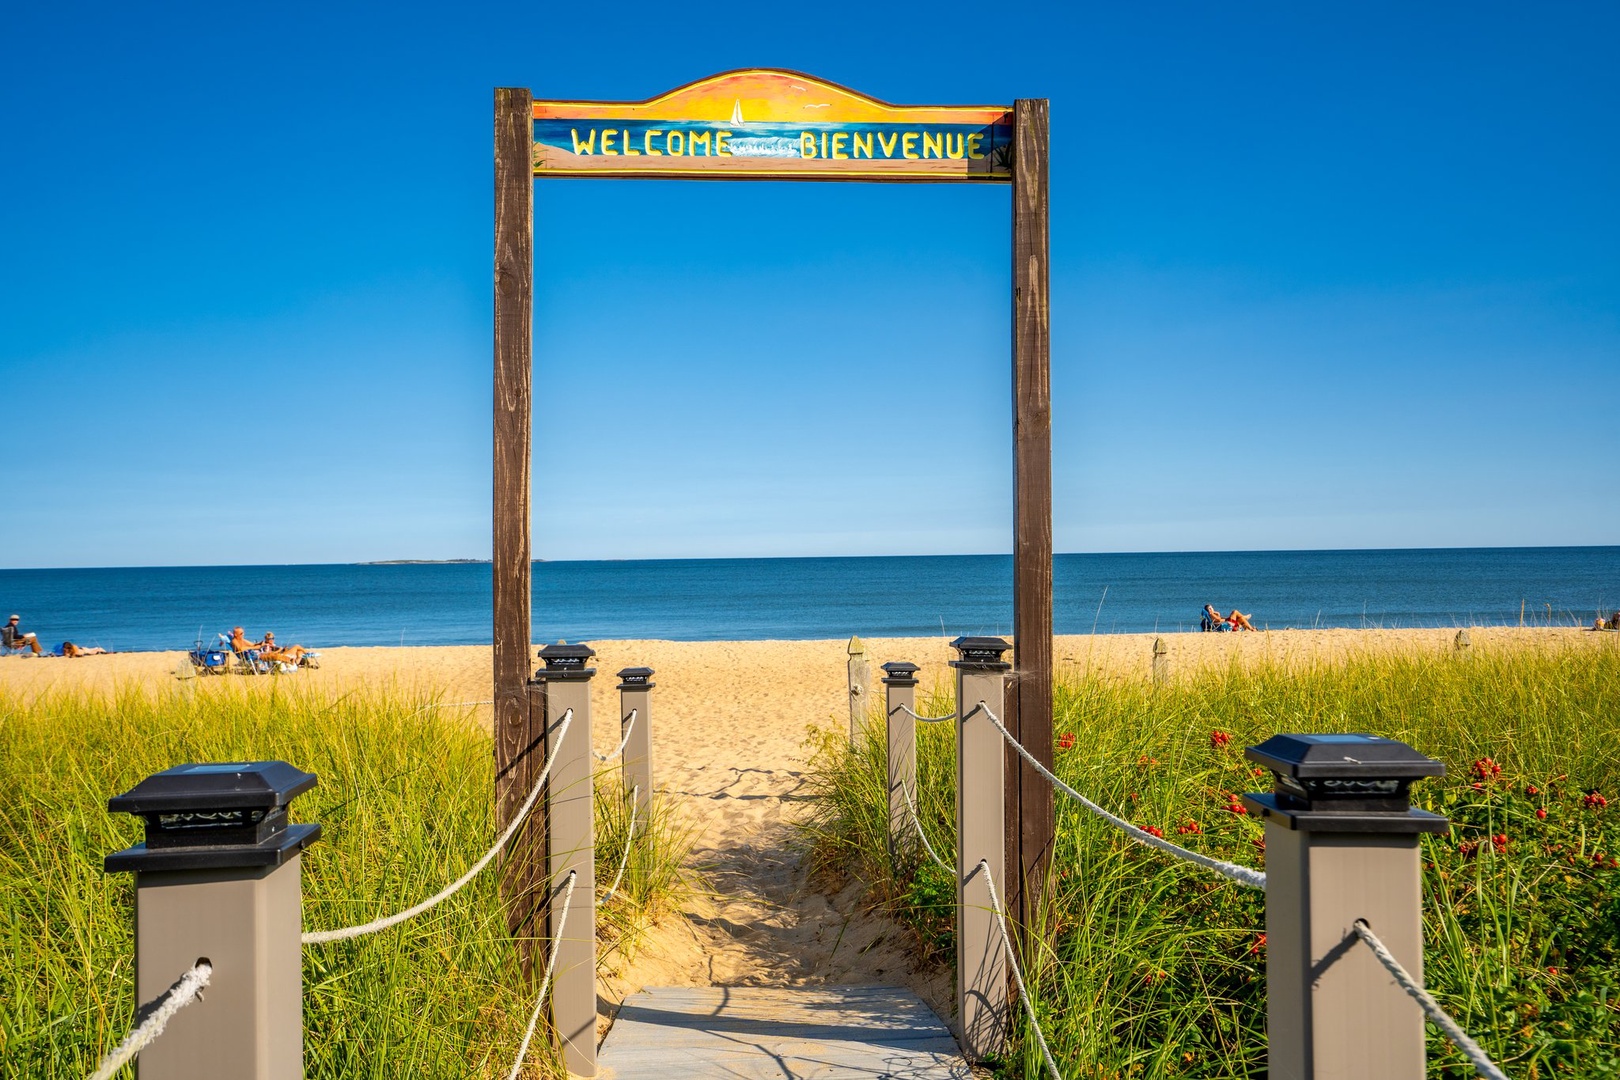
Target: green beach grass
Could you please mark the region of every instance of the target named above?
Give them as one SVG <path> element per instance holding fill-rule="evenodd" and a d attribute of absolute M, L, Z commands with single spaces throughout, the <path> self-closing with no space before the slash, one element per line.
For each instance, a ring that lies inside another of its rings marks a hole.
<path fill-rule="evenodd" d="M 30 702 L 0 694 L 0 928 L 0 1078 L 84 1077 L 129 1028 L 133 1012 L 132 877 L 102 873 L 102 857 L 141 839 L 139 821 L 105 811 L 106 800 L 154 772 L 186 761 L 282 759 L 319 775 L 319 785 L 293 803 L 294 821 L 320 821 L 325 835 L 304 857 L 305 930 L 341 927 L 391 913 L 430 896 L 466 870 L 494 841 L 491 741 L 452 708 L 389 693 L 326 696 L 292 690 L 263 694 L 212 688 L 221 693 L 96 697 L 57 695 Z M 311 1078 L 507 1076 L 534 1000 L 518 968 L 497 890 L 498 862 L 441 905 L 402 926 L 351 941 L 304 947 L 305 1074 Z M 630 949 L 649 918 L 682 890 L 683 841 L 657 803 L 648 828 L 639 833 L 619 892 L 600 913 L 601 951 Z M 614 775 L 605 775 L 598 787 L 597 877 L 604 891 L 613 878 L 629 823 Z M 529 1077 L 563 1075 L 544 1036 L 530 1052 Z"/>
<path fill-rule="evenodd" d="M 1060 684 L 1056 693 L 1057 773 L 1095 801 L 1194 850 L 1263 869 L 1263 827 L 1233 806 L 1233 794 L 1270 787 L 1242 757 L 1242 749 L 1278 732 L 1369 732 L 1403 740 L 1448 764 L 1448 777 L 1415 786 L 1414 803 L 1450 817 L 1452 832 L 1423 840 L 1426 983 L 1438 1000 L 1514 1079 L 1620 1076 L 1620 692 L 1620 649 L 1592 648 L 1522 649 L 1465 657 L 1387 656 L 1288 669 L 1231 667 L 1163 687 L 1097 679 Z M 1045 922 L 1031 937 L 1037 951 L 1023 958 L 1043 1028 L 1067 1078 L 1252 1077 L 1265 1075 L 1264 896 L 1134 842 L 1058 794 L 1057 843 Z M 908 926 L 936 961 L 952 962 L 952 879 L 924 856 L 892 866 L 885 853 L 886 801 L 880 714 L 858 754 L 829 735 L 816 756 L 813 849 L 824 870 L 857 876 Z M 936 849 L 950 860 L 954 842 L 954 735 L 951 724 L 919 725 L 919 811 Z M 1460 1053 L 1430 1028 L 1429 1076 L 1451 1080 L 1474 1075 Z M 1020 1013 L 1014 1050 L 1000 1065 L 1001 1076 L 1045 1075 Z M 940 715 L 954 707 L 947 688 L 936 688 L 918 711 Z"/>

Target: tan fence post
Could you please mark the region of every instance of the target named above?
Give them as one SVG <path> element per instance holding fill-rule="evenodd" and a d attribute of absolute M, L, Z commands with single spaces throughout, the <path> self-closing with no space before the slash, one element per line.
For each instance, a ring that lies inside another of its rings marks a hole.
<path fill-rule="evenodd" d="M 849 729 L 850 745 L 852 749 L 856 744 L 867 717 L 869 668 L 866 649 L 858 636 L 852 636 L 848 644 Z"/>
<path fill-rule="evenodd" d="M 973 1061 L 983 1061 L 1004 1050 L 1008 1031 L 1007 956 L 980 861 L 988 862 L 996 895 L 1006 910 L 1004 791 L 1005 742 L 979 704 L 982 700 L 997 717 L 1004 716 L 1005 686 L 1010 665 L 1000 658 L 1011 646 L 1003 639 L 991 637 L 959 637 L 950 643 L 961 658 L 950 663 L 957 673 L 957 1006 L 963 1052 Z"/>
<path fill-rule="evenodd" d="M 1155 637 L 1152 649 L 1152 680 L 1155 685 L 1163 685 L 1168 682 L 1169 674 L 1169 667 L 1168 646 L 1162 637 Z"/>
<path fill-rule="evenodd" d="M 650 691 L 657 685 L 651 681 L 654 670 L 647 667 L 628 667 L 617 672 L 621 681 L 617 688 L 621 695 L 621 726 L 620 737 L 624 742 L 621 763 L 622 784 L 627 797 L 632 791 L 637 793 L 635 808 L 638 821 L 645 822 L 653 796 L 654 768 Z M 635 718 L 627 734 L 624 729 L 633 713 Z"/>
<path fill-rule="evenodd" d="M 108 802 L 108 809 L 144 817 L 146 842 L 105 857 L 106 872 L 135 872 L 136 1004 L 150 1004 L 202 958 L 213 966 L 209 984 L 199 1000 L 174 1015 L 161 1037 L 141 1052 L 138 1069 L 141 1080 L 206 1080 L 227 1076 L 244 1080 L 298 1080 L 303 1076 L 300 852 L 320 836 L 319 824 L 287 824 L 290 799 L 316 785 L 316 777 L 280 761 L 180 765 L 156 774 Z"/>
<path fill-rule="evenodd" d="M 1276 781 L 1273 793 L 1245 795 L 1245 803 L 1265 821 L 1267 878 L 1266 917 L 1269 1071 L 1270 1080 L 1423 1080 L 1425 1073 L 1424 1015 L 1353 931 L 1362 919 L 1417 981 L 1423 979 L 1419 834 L 1448 830 L 1446 818 L 1410 807 L 1409 788 L 1414 779 L 1444 775 L 1444 765 L 1397 741 L 1368 735 L 1277 735 L 1246 751 L 1247 758 L 1272 770 Z"/>
<path fill-rule="evenodd" d="M 916 807 L 916 745 L 914 716 L 905 710 L 914 710 L 918 665 L 903 661 L 883 663 L 886 700 L 887 782 L 889 813 L 888 843 L 891 861 L 910 854 L 917 846 L 911 823 L 911 807 Z"/>
<path fill-rule="evenodd" d="M 539 650 L 545 666 L 534 675 L 544 688 L 546 728 L 552 732 L 570 709 L 574 716 L 558 747 L 547 789 L 550 885 L 553 897 L 549 922 L 550 936 L 559 941 L 550 1003 L 554 1025 L 562 1044 L 562 1061 L 571 1076 L 594 1077 L 596 1072 L 595 906 L 593 770 L 589 682 L 596 669 L 584 666 L 596 653 L 585 644 L 557 644 Z M 577 875 L 562 934 L 557 932 L 565 912 L 558 898 L 571 872 Z"/>
<path fill-rule="evenodd" d="M 1455 636 L 1453 644 L 1454 652 L 1459 657 L 1468 655 L 1471 648 L 1471 637 L 1466 629 L 1460 629 Z"/>

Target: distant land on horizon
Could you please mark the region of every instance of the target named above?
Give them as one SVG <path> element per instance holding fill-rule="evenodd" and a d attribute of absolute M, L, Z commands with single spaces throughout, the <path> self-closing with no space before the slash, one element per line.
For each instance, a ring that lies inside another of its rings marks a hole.
<path fill-rule="evenodd" d="M 404 559 L 374 560 L 358 562 L 352 565 L 371 566 L 418 565 L 489 564 L 493 561 L 489 559 L 463 558 L 453 559 Z"/>

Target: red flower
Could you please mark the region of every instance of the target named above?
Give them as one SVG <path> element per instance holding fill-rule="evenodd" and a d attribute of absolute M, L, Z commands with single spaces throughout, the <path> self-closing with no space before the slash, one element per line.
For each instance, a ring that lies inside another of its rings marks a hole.
<path fill-rule="evenodd" d="M 1546 820 L 1548 813 L 1545 807 L 1537 808 L 1535 816 L 1536 816 L 1538 820 Z"/>
<path fill-rule="evenodd" d="M 1058 749 L 1070 749 L 1075 745 L 1076 737 L 1074 733 L 1065 732 L 1060 735 L 1057 744 Z"/>
<path fill-rule="evenodd" d="M 1128 797 L 1132 802 L 1138 801 L 1140 797 L 1138 792 L 1131 792 Z"/>
<path fill-rule="evenodd" d="M 1153 766 L 1159 764 L 1158 760 L 1145 755 L 1141 755 L 1138 760 L 1137 765 L 1143 767 Z"/>
<path fill-rule="evenodd" d="M 1262 778 L 1266 775 L 1266 770 L 1262 768 L 1257 767 L 1251 770 L 1251 775 L 1257 778 Z"/>
<path fill-rule="evenodd" d="M 1534 785 L 1528 785 L 1525 790 L 1525 795 L 1533 797 L 1540 794 L 1539 789 Z"/>
<path fill-rule="evenodd" d="M 1505 833 L 1493 835 L 1491 841 L 1499 854 L 1505 852 L 1509 843 L 1509 839 Z"/>
<path fill-rule="evenodd" d="M 1231 735 L 1223 731 L 1216 730 L 1211 732 L 1210 739 L 1211 746 L 1218 749 L 1223 747 L 1230 743 L 1231 739 Z"/>
<path fill-rule="evenodd" d="M 1589 809 L 1602 809 L 1607 807 L 1607 801 L 1605 797 L 1594 791 L 1583 797 L 1583 806 Z"/>
<path fill-rule="evenodd" d="M 1502 770 L 1500 765 L 1489 756 L 1475 761 L 1472 768 L 1480 780 L 1491 780 L 1499 776 Z"/>
<path fill-rule="evenodd" d="M 1250 948 L 1249 952 L 1251 956 L 1258 956 L 1265 949 L 1267 942 L 1267 934 L 1262 932 L 1258 934 L 1256 939 Z"/>
<path fill-rule="evenodd" d="M 1236 814 L 1247 814 L 1247 809 L 1241 802 L 1236 794 L 1227 794 L 1228 802 L 1224 809 L 1228 812 Z"/>
<path fill-rule="evenodd" d="M 1473 857 L 1477 848 L 1477 843 L 1469 841 L 1463 841 L 1458 846 L 1458 852 L 1462 857 L 1467 858 Z"/>
<path fill-rule="evenodd" d="M 1548 975 L 1555 978 L 1559 976 L 1559 969 L 1555 966 L 1550 966 L 1546 969 Z"/>
<path fill-rule="evenodd" d="M 1201 826 L 1194 820 L 1190 819 L 1185 823 L 1177 828 L 1177 833 L 1184 835 L 1194 835 L 1202 833 Z"/>
<path fill-rule="evenodd" d="M 1156 826 L 1150 825 L 1143 827 L 1143 831 L 1148 834 L 1158 838 L 1163 838 L 1164 834 L 1162 829 Z"/>

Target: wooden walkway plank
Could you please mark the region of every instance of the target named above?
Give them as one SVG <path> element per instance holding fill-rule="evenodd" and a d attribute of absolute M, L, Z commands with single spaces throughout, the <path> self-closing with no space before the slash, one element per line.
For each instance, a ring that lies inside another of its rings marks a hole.
<path fill-rule="evenodd" d="M 808 988 L 649 988 L 626 999 L 601 1050 L 600 1080 L 650 1080 L 672 1076 L 706 1080 L 804 1080 L 835 1077 L 866 1078 L 873 1080 L 966 1080 L 974 1076 L 946 1027 L 922 1001 L 905 988 L 860 986 Z"/>

